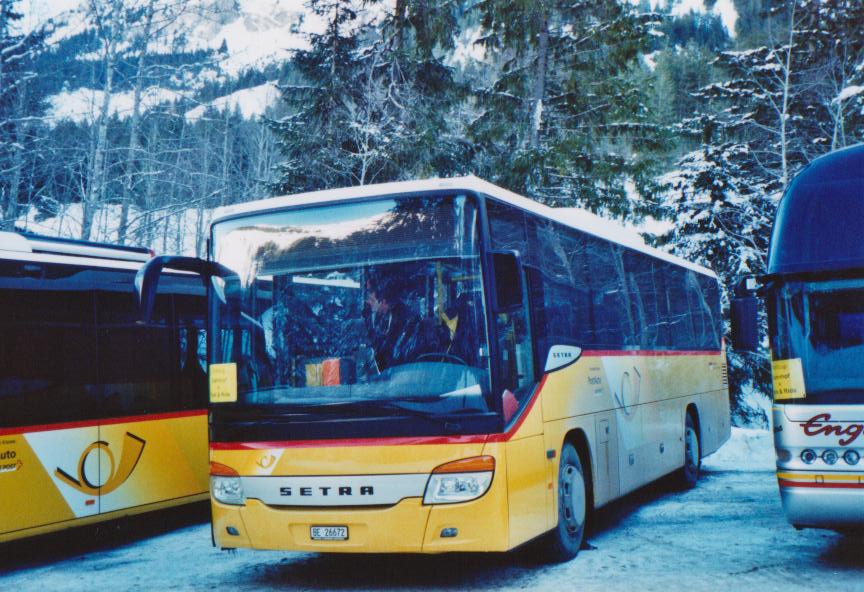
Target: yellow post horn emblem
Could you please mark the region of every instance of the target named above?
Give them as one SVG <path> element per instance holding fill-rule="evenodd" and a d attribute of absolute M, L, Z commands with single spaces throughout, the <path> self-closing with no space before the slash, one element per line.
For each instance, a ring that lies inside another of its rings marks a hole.
<path fill-rule="evenodd" d="M 91 444 L 85 449 L 79 460 L 77 475 L 77 479 L 73 477 L 58 467 L 54 473 L 57 477 L 71 487 L 87 495 L 98 496 L 112 492 L 125 482 L 131 474 L 138 462 L 143 452 L 146 441 L 128 432 L 125 435 L 119 465 L 115 465 L 115 458 L 106 441 L 98 441 Z M 110 466 L 109 478 L 100 486 L 89 481 L 85 473 L 85 464 L 90 453 L 98 449 L 105 453 L 109 460 Z"/>

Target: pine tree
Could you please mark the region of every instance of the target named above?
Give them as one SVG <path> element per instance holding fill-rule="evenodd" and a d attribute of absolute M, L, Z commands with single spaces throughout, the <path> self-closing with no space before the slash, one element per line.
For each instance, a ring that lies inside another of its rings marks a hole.
<path fill-rule="evenodd" d="M 578 205 L 617 216 L 633 214 L 634 206 L 624 187 L 629 179 L 644 188 L 655 153 L 663 148 L 661 129 L 650 121 L 644 79 L 634 75 L 640 52 L 647 48 L 649 27 L 654 15 L 638 16 L 631 6 L 613 0 L 564 2 L 556 0 L 506 2 L 499 0 L 482 0 L 478 5 L 486 35 L 482 40 L 489 59 L 500 59 L 500 76 L 489 86 L 478 90 L 477 99 L 482 112 L 472 125 L 472 136 L 477 145 L 476 168 L 485 176 L 519 192 L 526 193 L 550 205 Z"/>
<path fill-rule="evenodd" d="M 864 33 L 859 29 L 863 15 L 860 3 L 807 0 L 788 2 L 763 0 L 748 4 L 736 49 L 719 52 L 714 64 L 724 78 L 693 93 L 701 104 L 695 116 L 684 121 L 679 129 L 701 142 L 701 147 L 678 161 L 678 170 L 661 179 L 667 189 L 665 205 L 676 229 L 661 239 L 673 252 L 712 267 L 729 290 L 745 275 L 765 273 L 770 232 L 777 204 L 788 183 L 803 166 L 824 152 L 864 137 L 858 88 Z M 747 384 L 766 393 L 771 389 L 767 354 L 755 356 L 730 352 L 730 383 L 736 398 L 741 396 Z M 747 406 L 736 404 L 735 413 L 747 413 Z"/>
<path fill-rule="evenodd" d="M 460 97 L 451 71 L 435 53 L 452 45 L 452 31 L 456 23 L 449 2 L 398 0 L 392 12 L 386 12 L 379 29 L 366 22 L 370 15 L 353 0 L 312 0 L 306 5 L 328 23 L 325 33 L 310 35 L 310 50 L 298 52 L 293 62 L 297 83 L 282 86 L 284 102 L 290 113 L 273 125 L 284 160 L 279 166 L 280 178 L 273 190 L 277 192 L 293 192 L 450 173 L 458 168 L 464 144 L 450 134 L 447 116 Z"/>

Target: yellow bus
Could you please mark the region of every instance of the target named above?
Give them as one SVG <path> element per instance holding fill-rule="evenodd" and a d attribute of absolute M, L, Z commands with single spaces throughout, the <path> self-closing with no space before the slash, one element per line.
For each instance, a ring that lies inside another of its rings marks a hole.
<path fill-rule="evenodd" d="M 136 272 L 151 256 L 148 250 L 6 232 L 0 233 L 0 542 L 208 498 L 205 344 L 205 294 L 199 277 L 167 275 L 155 299 L 152 320 L 142 325 L 132 283 Z"/>
<path fill-rule="evenodd" d="M 323 191 L 232 206 L 218 213 L 212 225 L 208 260 L 156 257 L 137 277 L 144 310 L 162 267 L 197 271 L 209 278 L 210 469 L 213 537 L 217 547 L 339 552 L 395 552 L 506 551 L 541 536 L 550 560 L 567 560 L 578 553 L 590 511 L 666 474 L 679 471 L 684 483 L 695 484 L 701 457 L 716 450 L 730 435 L 728 391 L 717 278 L 711 271 L 645 246 L 640 238 L 586 212 L 554 210 L 473 177 Z"/>

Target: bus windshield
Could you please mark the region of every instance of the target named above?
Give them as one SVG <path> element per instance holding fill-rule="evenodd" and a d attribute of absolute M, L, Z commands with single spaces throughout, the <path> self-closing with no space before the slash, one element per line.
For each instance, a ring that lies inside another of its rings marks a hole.
<path fill-rule="evenodd" d="M 477 209 L 467 196 L 409 197 L 306 207 L 230 220 L 214 226 L 214 259 L 236 274 L 214 280 L 211 301 L 212 328 L 211 364 L 236 363 L 238 388 L 237 408 L 252 406 L 267 413 L 321 416 L 441 416 L 491 413 L 487 341 L 477 228 Z"/>
<path fill-rule="evenodd" d="M 798 404 L 827 403 L 864 403 L 864 372 L 861 367 L 861 361 L 864 357 L 864 279 L 809 282 L 787 282 L 781 285 L 769 303 L 768 310 L 773 360 L 801 359 L 806 394 L 803 398 L 785 401 Z"/>

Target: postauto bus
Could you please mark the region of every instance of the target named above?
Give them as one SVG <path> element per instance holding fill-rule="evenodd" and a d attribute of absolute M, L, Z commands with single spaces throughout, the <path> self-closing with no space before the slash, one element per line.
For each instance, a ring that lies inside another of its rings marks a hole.
<path fill-rule="evenodd" d="M 134 275 L 152 255 L 147 249 L 55 238 L 15 232 L 0 232 L 0 542 L 208 499 L 207 419 L 207 380 L 204 363 L 205 293 L 195 275 L 166 274 L 155 297 L 150 323 L 142 324 L 133 286 Z"/>
<path fill-rule="evenodd" d="M 586 212 L 558 212 L 473 177 L 348 188 L 259 201 L 224 209 L 212 223 L 208 260 L 156 257 L 138 275 L 144 311 L 162 266 L 199 271 L 209 283 L 210 454 L 213 537 L 217 546 L 333 552 L 394 552 L 505 551 L 541 536 L 549 559 L 568 559 L 579 551 L 588 512 L 659 477 L 678 471 L 686 484 L 696 482 L 701 457 L 716 450 L 729 436 L 729 411 L 717 279 L 711 271 L 646 247 L 640 239 Z"/>
<path fill-rule="evenodd" d="M 864 468 L 860 462 L 864 449 L 864 243 L 860 238 L 864 220 L 864 144 L 825 155 L 811 163 L 791 182 L 778 208 L 771 239 L 767 274 L 751 284 L 766 302 L 773 377 L 773 420 L 779 489 L 787 519 L 797 527 L 851 528 L 864 526 Z M 741 341 L 741 349 L 755 351 L 757 344 L 755 297 L 743 295 L 733 306 L 738 309 L 734 324 L 736 341 Z"/>

